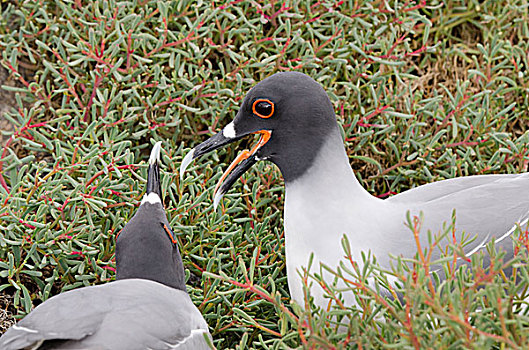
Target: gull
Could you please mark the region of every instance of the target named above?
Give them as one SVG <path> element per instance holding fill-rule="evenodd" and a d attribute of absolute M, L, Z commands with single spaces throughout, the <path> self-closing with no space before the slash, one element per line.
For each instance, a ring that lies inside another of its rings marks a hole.
<path fill-rule="evenodd" d="M 62 293 L 43 302 L 19 322 L 8 329 L 0 339 L 0 350 L 26 349 L 196 349 L 201 350 L 210 349 L 211 340 L 207 324 L 186 291 L 184 270 L 176 239 L 170 228 L 162 203 L 159 166 L 161 142 L 157 142 L 150 155 L 146 193 L 136 213 L 119 234 L 116 240 L 116 262 L 117 274 L 116 281 L 101 285 L 86 287 Z"/>
<path fill-rule="evenodd" d="M 346 235 L 351 245 L 352 258 L 362 265 L 362 252 L 371 252 L 382 267 L 389 268 L 392 255 L 412 259 L 418 251 L 415 237 L 406 223 L 407 215 L 423 217 L 419 240 L 422 247 L 428 246 L 428 231 L 435 233 L 442 232 L 445 223 L 451 223 L 451 215 L 455 211 L 455 237 L 460 243 L 464 236 L 476 237 L 463 248 L 467 258 L 480 251 L 494 239 L 496 248 L 506 251 L 505 260 L 513 257 L 513 233 L 519 225 L 526 225 L 529 215 L 529 177 L 528 173 L 518 174 L 467 176 L 440 181 L 416 187 L 386 199 L 377 198 L 366 191 L 357 179 L 350 165 L 332 105 L 325 91 L 315 80 L 300 72 L 281 72 L 273 75 L 258 83 L 247 93 L 235 118 L 219 132 L 190 151 L 182 161 L 180 172 L 182 178 L 187 167 L 196 158 L 249 135 L 257 134 L 261 137 L 254 147 L 239 154 L 222 176 L 214 192 L 215 207 L 237 179 L 257 161 L 268 160 L 278 167 L 284 179 L 285 187 L 284 226 L 287 275 L 290 294 L 299 305 L 304 305 L 303 285 L 300 277 L 301 267 L 307 267 L 312 253 L 313 257 L 310 273 L 319 272 L 320 262 L 335 269 L 345 257 L 340 238 Z M 312 291 L 316 305 L 325 307 L 328 303 L 321 288 Z M 354 303 L 354 296 L 343 296 L 348 304 Z M 440 257 L 440 251 L 433 251 L 432 262 Z"/>

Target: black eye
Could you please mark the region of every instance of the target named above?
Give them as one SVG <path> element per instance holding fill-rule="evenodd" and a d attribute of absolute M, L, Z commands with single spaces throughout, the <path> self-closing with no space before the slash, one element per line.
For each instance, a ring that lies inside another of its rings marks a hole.
<path fill-rule="evenodd" d="M 272 116 L 274 112 L 274 105 L 272 101 L 265 99 L 259 99 L 254 102 L 252 107 L 253 111 L 254 114 L 262 118 L 268 118 Z"/>

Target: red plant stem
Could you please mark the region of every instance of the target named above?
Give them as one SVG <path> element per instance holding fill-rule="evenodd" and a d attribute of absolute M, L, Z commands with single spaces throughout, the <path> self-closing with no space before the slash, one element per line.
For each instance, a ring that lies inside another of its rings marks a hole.
<path fill-rule="evenodd" d="M 388 107 L 389 109 L 389 105 L 384 105 L 386 106 L 378 107 L 375 110 L 366 116 L 361 119 L 363 120 L 361 121 L 366 122 L 373 117 L 379 114 L 382 114 Z"/>
<path fill-rule="evenodd" d="M 378 57 L 383 59 L 388 58 L 396 58 L 398 57 L 392 56 L 391 55 L 391 54 L 397 46 L 398 45 L 406 38 L 407 34 L 404 34 L 396 40 L 385 55 L 382 55 Z"/>
<path fill-rule="evenodd" d="M 47 122 L 43 122 L 30 125 L 31 119 L 30 119 L 25 126 L 21 127 L 20 130 L 16 131 L 6 142 L 3 148 L 2 153 L 0 157 L 0 184 L 8 193 L 10 190 L 8 186 L 3 175 L 3 159 L 7 154 L 7 150 L 14 139 L 25 134 L 27 134 L 27 130 L 34 128 L 42 127 L 47 124 Z"/>
<path fill-rule="evenodd" d="M 7 141 L 4 146 L 2 154 L 0 158 L 0 183 L 5 190 L 9 193 L 10 191 L 9 187 L 8 187 L 4 177 L 3 174 L 3 158 L 6 156 L 8 147 L 10 146 L 12 139 L 13 141 L 13 136 L 7 140 Z"/>
<path fill-rule="evenodd" d="M 200 21 L 196 28 L 195 28 L 183 39 L 178 40 L 173 42 L 167 43 L 167 22 L 166 18 L 163 18 L 164 27 L 164 31 L 163 36 L 162 45 L 154 49 L 147 53 L 146 53 L 145 57 L 147 58 L 160 51 L 166 48 L 171 47 L 178 46 L 184 43 L 194 40 L 198 38 L 198 36 L 194 36 L 195 32 L 202 27 L 205 21 Z"/>
<path fill-rule="evenodd" d="M 416 245 L 425 275 L 429 275 L 429 262 L 431 253 L 431 249 L 428 255 L 428 259 L 426 259 L 422 250 L 421 244 L 419 239 L 419 235 L 421 227 L 421 221 L 417 216 L 413 216 L 413 233 Z M 433 285 L 432 279 L 430 277 L 429 282 L 429 287 L 430 291 L 434 296 L 435 292 L 435 289 Z"/>
<path fill-rule="evenodd" d="M 413 330 L 411 315 L 411 299 L 410 301 L 408 297 L 405 298 L 407 299 L 406 306 L 406 322 L 404 322 L 404 325 L 407 330 L 410 337 L 413 345 L 416 350 L 420 350 L 420 345 L 416 335 L 415 334 Z"/>
<path fill-rule="evenodd" d="M 434 134 L 436 134 L 440 129 L 445 127 L 449 118 L 451 118 L 455 113 L 460 111 L 463 105 L 469 98 L 469 96 L 465 94 L 462 99 L 453 110 L 449 112 L 438 126 L 437 126 L 435 131 Z"/>
<path fill-rule="evenodd" d="M 246 283 L 242 283 L 229 278 L 226 279 L 216 275 L 216 277 L 220 279 L 224 279 L 228 282 L 240 288 L 246 289 L 251 292 L 257 295 L 262 299 L 267 301 L 277 306 L 285 313 L 286 313 L 295 320 L 299 320 L 297 316 L 296 316 L 289 310 L 283 305 L 277 305 L 274 299 L 271 298 L 267 295 L 258 289 L 251 283 L 247 279 Z M 282 336 L 279 333 L 278 336 Z"/>
<path fill-rule="evenodd" d="M 398 320 L 401 322 L 403 322 L 392 306 L 388 304 L 386 300 L 381 296 L 377 293 L 366 286 L 363 280 L 360 280 L 360 282 L 356 282 L 346 278 L 342 277 L 343 281 L 352 285 L 359 289 L 365 293 L 372 296 L 378 304 L 382 304 L 388 311 L 391 314 Z M 354 270 L 358 271 L 358 265 L 353 259 L 351 255 L 347 255 L 346 258 L 351 264 Z M 396 299 L 396 295 L 392 287 L 391 291 Z"/>
<path fill-rule="evenodd" d="M 422 47 L 410 53 L 406 53 L 405 56 L 416 56 L 423 52 L 427 49 L 427 47 L 423 45 Z"/>
<path fill-rule="evenodd" d="M 222 333 L 223 331 L 236 324 L 236 322 L 238 321 L 234 320 L 227 325 L 221 328 L 216 332 L 218 333 Z"/>
<path fill-rule="evenodd" d="M 93 103 L 93 99 L 95 98 L 96 92 L 100 84 L 106 76 L 106 74 L 103 76 L 98 76 L 96 75 L 91 95 L 88 102 L 86 106 L 85 113 L 83 119 L 84 122 L 87 122 L 88 118 L 89 112 Z"/>
<path fill-rule="evenodd" d="M 134 50 L 131 49 L 132 45 L 132 30 L 131 28 L 128 32 L 127 41 L 127 50 L 126 67 L 127 71 L 129 70 L 131 61 L 131 56 L 134 51 Z"/>
<path fill-rule="evenodd" d="M 27 82 L 19 72 L 8 62 L 4 60 L 4 62 L 11 71 L 15 76 L 20 83 L 21 83 L 33 93 L 36 94 L 39 99 L 43 101 L 49 106 L 50 106 L 50 100 L 48 96 L 48 98 L 40 91 L 39 90 L 37 94 L 37 89 L 35 86 L 31 87 L 29 82 Z"/>
<path fill-rule="evenodd" d="M 423 8 L 426 6 L 426 0 L 422 0 L 419 4 L 416 5 L 406 9 L 403 9 L 402 12 L 407 12 L 418 9 Z M 406 6 L 409 4 L 404 5 Z"/>
<path fill-rule="evenodd" d="M 244 0 L 235 0 L 233 1 L 232 1 L 227 4 L 219 6 L 218 9 L 224 10 L 225 9 L 235 4 L 237 4 L 243 1 Z"/>
<path fill-rule="evenodd" d="M 88 188 L 92 182 L 100 176 L 104 174 L 106 172 L 103 170 L 101 170 L 95 174 L 89 179 L 85 185 L 85 188 Z M 135 167 L 135 165 L 131 164 L 127 164 L 129 165 L 123 165 L 115 167 L 120 170 L 125 169 L 127 169 Z M 107 166 L 107 170 L 112 168 L 114 167 L 112 164 Z"/>
<path fill-rule="evenodd" d="M 342 33 L 342 29 L 339 30 L 334 34 L 321 45 L 317 48 L 316 48 L 315 52 L 316 54 L 323 48 L 338 36 Z"/>
<path fill-rule="evenodd" d="M 503 336 L 498 335 L 486 332 L 472 326 L 469 323 L 462 320 L 455 314 L 450 313 L 446 315 L 453 321 L 459 324 L 472 333 L 477 333 L 483 336 L 494 339 L 500 342 L 503 342 L 507 344 L 512 348 L 514 349 L 519 348 L 517 345 L 507 338 Z"/>
<path fill-rule="evenodd" d="M 385 198 L 390 196 L 393 195 L 397 194 L 397 192 L 392 191 L 388 191 L 382 194 L 377 195 L 376 197 L 379 198 Z"/>
<path fill-rule="evenodd" d="M 163 101 L 155 105 L 154 108 L 156 108 L 173 103 L 181 100 L 183 98 L 181 97 L 176 97 L 178 98 L 174 98 L 164 101 Z"/>
<path fill-rule="evenodd" d="M 80 251 L 73 251 L 69 254 L 72 255 L 78 255 L 82 257 L 83 258 L 86 256 Z"/>
<path fill-rule="evenodd" d="M 206 270 L 200 267 L 200 266 L 195 263 L 191 261 L 192 262 L 190 262 L 192 266 L 193 266 L 200 271 L 202 272 L 200 273 L 202 273 Z"/>
<path fill-rule="evenodd" d="M 25 226 L 32 229 L 35 229 L 36 227 L 25 222 L 21 219 L 19 219 L 19 223 L 20 223 Z"/>
<path fill-rule="evenodd" d="M 61 68 L 59 68 L 59 74 L 68 87 L 68 91 L 73 95 L 80 109 L 85 109 L 85 107 L 83 103 L 77 93 L 74 86 L 71 83 L 67 77 L 66 74 L 63 73 L 63 69 Z"/>
<path fill-rule="evenodd" d="M 70 66 L 65 61 L 59 54 L 56 50 L 52 49 L 51 50 L 52 54 L 66 67 L 67 67 L 70 72 L 74 75 L 79 78 L 79 74 Z"/>

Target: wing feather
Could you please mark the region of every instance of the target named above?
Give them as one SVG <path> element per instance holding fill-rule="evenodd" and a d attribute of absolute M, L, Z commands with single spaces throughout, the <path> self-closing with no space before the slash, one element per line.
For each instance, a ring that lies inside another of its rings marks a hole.
<path fill-rule="evenodd" d="M 512 241 L 504 239 L 512 235 L 518 225 L 527 225 L 529 214 L 529 173 L 512 175 L 489 175 L 462 177 L 441 181 L 418 187 L 392 197 L 387 200 L 392 205 L 400 207 L 402 212 L 409 210 L 412 215 L 418 215 L 423 211 L 424 219 L 421 233 L 422 243 L 426 244 L 426 233 L 429 229 L 434 233 L 440 232 L 444 223 L 450 223 L 452 213 L 455 209 L 455 217 L 456 239 L 461 240 L 464 235 L 477 238 L 465 247 L 466 254 L 472 254 L 482 249 L 494 238 L 497 246 L 512 254 Z M 406 256 L 410 256 L 412 250 L 416 249 L 412 241 L 412 236 L 407 227 L 402 227 L 406 232 L 400 232 L 399 237 L 409 236 L 410 247 L 403 247 L 399 252 Z"/>
<path fill-rule="evenodd" d="M 40 305 L 16 325 L 10 328 L 0 339 L 0 348 L 8 350 L 30 347 L 42 342 L 45 349 L 47 343 L 53 342 L 53 349 L 96 349 L 115 348 L 138 349 L 172 349 L 176 346 L 180 349 L 210 349 L 203 335 L 209 335 L 207 325 L 200 313 L 186 293 L 153 281 L 134 279 L 126 279 L 99 286 L 87 287 L 63 293 L 48 300 Z"/>

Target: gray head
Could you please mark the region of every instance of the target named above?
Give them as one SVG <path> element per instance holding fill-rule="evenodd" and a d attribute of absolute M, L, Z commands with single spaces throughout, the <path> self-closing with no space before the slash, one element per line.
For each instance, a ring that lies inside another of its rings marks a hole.
<path fill-rule="evenodd" d="M 182 163 L 180 172 L 182 176 L 186 168 L 192 160 L 216 149 L 250 134 L 261 134 L 261 140 L 249 151 L 244 152 L 232 163 L 219 182 L 215 199 L 216 203 L 238 178 L 258 160 L 269 160 L 277 165 L 287 183 L 295 180 L 307 171 L 329 135 L 339 134 L 335 115 L 330 101 L 324 89 L 315 81 L 307 75 L 296 72 L 284 72 L 272 75 L 259 83 L 248 92 L 235 118 L 220 132 L 196 147 L 187 155 Z"/>
<path fill-rule="evenodd" d="M 155 281 L 171 287 L 186 291 L 183 265 L 175 237 L 170 228 L 161 199 L 159 168 L 160 149 L 161 141 L 153 147 L 149 161 L 149 166 L 147 182 L 147 191 L 136 213 L 119 234 L 116 240 L 116 253 L 117 279 L 139 278 Z"/>

